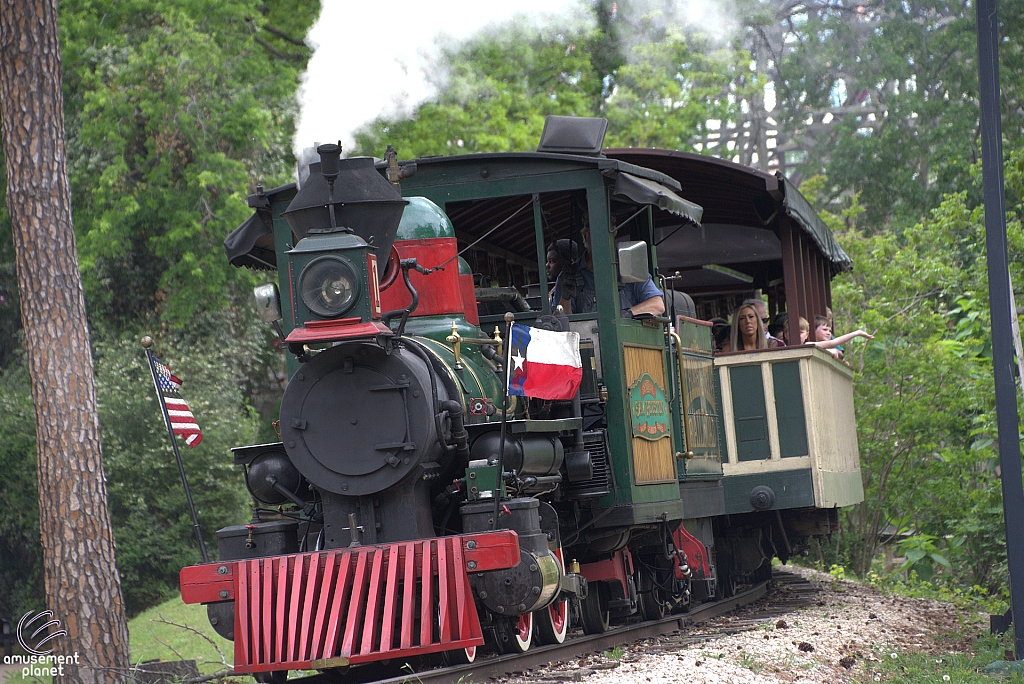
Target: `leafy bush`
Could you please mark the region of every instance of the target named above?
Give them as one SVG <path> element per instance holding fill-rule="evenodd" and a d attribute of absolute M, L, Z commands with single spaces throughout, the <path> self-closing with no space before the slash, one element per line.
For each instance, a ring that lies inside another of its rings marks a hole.
<path fill-rule="evenodd" d="M 18 361 L 0 375 L 0 472 L 4 473 L 0 481 L 0 560 L 0 614 L 17 617 L 32 609 L 40 609 L 43 603 L 42 549 L 39 542 L 38 492 L 37 486 L 34 416 L 27 371 L 19 354 Z"/>
<path fill-rule="evenodd" d="M 865 577 L 881 549 L 883 530 L 898 531 L 897 551 L 905 556 L 900 572 L 962 589 L 980 585 L 995 593 L 1006 581 L 1005 548 L 995 424 L 982 208 L 969 205 L 967 191 L 946 195 L 940 205 L 916 224 L 869 236 L 858 229 L 857 195 L 850 198 L 844 213 L 827 217 L 857 267 L 852 275 L 834 282 L 835 311 L 841 329 L 863 328 L 875 334 L 875 340 L 854 349 L 849 357 L 857 376 L 854 383 L 865 502 L 843 514 L 844 529 L 834 560 Z M 1024 244 L 1020 222 L 1021 204 L 1009 204 L 1008 231 L 1014 282 L 1024 282 L 1021 260 Z M 1009 151 L 1010 168 L 1020 166 L 1024 151 Z M 1007 173 L 1012 182 L 1022 174 Z"/>
<path fill-rule="evenodd" d="M 103 454 L 119 569 L 129 616 L 170 597 L 177 589 L 179 568 L 200 561 L 191 518 L 142 347 L 140 331 L 93 343 Z M 154 349 L 184 382 L 183 392 L 205 436 L 199 446 L 191 450 L 178 442 L 210 556 L 216 557 L 216 529 L 248 521 L 248 497 L 239 470 L 233 466 L 230 447 L 255 443 L 259 434 L 259 418 L 248 400 L 276 361 L 262 327 L 242 312 L 198 316 L 190 328 L 159 331 Z M 0 469 L 5 473 L 0 488 L 0 613 L 15 615 L 43 604 L 43 594 L 35 469 L 35 434 L 27 371 L 18 364 L 0 375 Z"/>

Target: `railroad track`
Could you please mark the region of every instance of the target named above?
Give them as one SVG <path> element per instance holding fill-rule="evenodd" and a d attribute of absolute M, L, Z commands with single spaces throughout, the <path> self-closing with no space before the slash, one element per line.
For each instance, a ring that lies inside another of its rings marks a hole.
<path fill-rule="evenodd" d="M 659 620 L 627 624 L 598 635 L 578 635 L 561 644 L 533 648 L 524 654 L 513 654 L 484 658 L 473 664 L 439 668 L 416 672 L 408 670 L 396 675 L 394 666 L 365 666 L 346 673 L 324 673 L 301 678 L 302 684 L 320 684 L 370 682 L 377 684 L 455 684 L 515 676 L 540 667 L 552 668 L 550 681 L 578 681 L 593 670 L 618 666 L 617 660 L 559 672 L 558 664 L 576 660 L 585 654 L 599 653 L 644 640 L 655 640 L 644 649 L 657 651 L 678 650 L 687 646 L 755 628 L 766 621 L 775 619 L 818 601 L 818 589 L 805 579 L 794 573 L 776 569 L 772 582 L 754 585 L 726 600 L 700 606 L 687 613 L 673 615 Z M 696 632 L 689 628 L 758 602 L 763 599 L 763 603 L 735 620 L 718 625 L 709 630 Z M 538 679 L 536 684 L 543 684 L 546 679 Z"/>

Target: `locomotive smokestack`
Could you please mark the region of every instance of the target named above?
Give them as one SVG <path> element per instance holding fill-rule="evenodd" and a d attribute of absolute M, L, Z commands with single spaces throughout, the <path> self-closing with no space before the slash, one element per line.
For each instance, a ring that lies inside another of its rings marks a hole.
<path fill-rule="evenodd" d="M 321 173 L 331 186 L 338 175 L 340 170 L 339 165 L 340 157 L 342 149 L 340 145 L 330 144 L 324 144 L 316 148 L 321 160 Z"/>
<path fill-rule="evenodd" d="M 321 159 L 321 173 L 328 183 L 328 205 L 331 228 L 333 230 L 337 228 L 334 200 L 334 183 L 339 173 L 339 163 L 341 151 L 341 145 L 325 144 L 318 147 L 317 151 Z M 350 229 L 344 228 L 342 229 L 347 231 Z"/>
<path fill-rule="evenodd" d="M 308 178 L 283 214 L 298 241 L 312 233 L 329 233 L 347 229 L 362 238 L 376 250 L 377 257 L 386 263 L 407 201 L 374 167 L 374 161 L 371 157 L 340 158 L 341 149 L 339 145 L 328 144 L 317 147 L 322 161 L 310 164 Z"/>

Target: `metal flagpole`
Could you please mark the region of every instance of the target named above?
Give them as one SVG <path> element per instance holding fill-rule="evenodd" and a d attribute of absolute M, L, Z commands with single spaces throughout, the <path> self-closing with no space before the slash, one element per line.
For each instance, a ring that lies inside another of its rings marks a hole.
<path fill-rule="evenodd" d="M 151 350 L 153 339 L 147 336 L 142 338 L 141 343 L 145 350 L 155 388 L 179 470 L 189 509 L 193 522 L 203 562 L 208 564 L 209 558 L 205 544 L 180 453 L 160 387 Z"/>
<path fill-rule="evenodd" d="M 992 329 L 993 358 L 1000 462 L 1016 658 L 1024 660 L 1024 494 L 1013 356 L 1012 323 L 1011 299 L 1005 218 L 998 52 L 998 26 L 995 0 L 977 0 L 977 31 L 979 62 L 979 87 L 987 261 Z"/>
<path fill-rule="evenodd" d="M 512 328 L 514 321 L 514 314 L 507 312 L 504 317 L 507 326 L 506 333 L 506 341 L 504 365 L 504 379 L 502 405 L 502 414 L 500 432 L 498 462 L 498 479 L 494 495 L 495 498 L 492 529 L 498 529 L 498 523 L 500 508 L 499 501 L 503 483 L 503 459 L 506 437 L 507 416 L 509 393 L 508 383 L 510 370 L 512 342 Z"/>

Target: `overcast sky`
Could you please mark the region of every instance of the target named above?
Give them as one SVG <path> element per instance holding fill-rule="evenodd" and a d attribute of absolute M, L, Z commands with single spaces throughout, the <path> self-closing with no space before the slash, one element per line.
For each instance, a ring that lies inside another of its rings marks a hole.
<path fill-rule="evenodd" d="M 491 23 L 500 23 L 520 14 L 543 20 L 544 15 L 560 14 L 581 5 L 577 0 L 518 0 L 514 3 L 473 0 L 392 0 L 387 2 L 368 0 L 324 0 L 320 19 L 310 32 L 309 39 L 316 49 L 310 61 L 300 100 L 302 109 L 294 145 L 296 152 L 317 142 L 332 142 L 340 139 L 345 148 L 353 144 L 353 132 L 361 125 L 380 115 L 394 112 L 397 106 L 409 110 L 432 94 L 422 71 L 442 34 L 455 39 L 464 39 Z"/>

